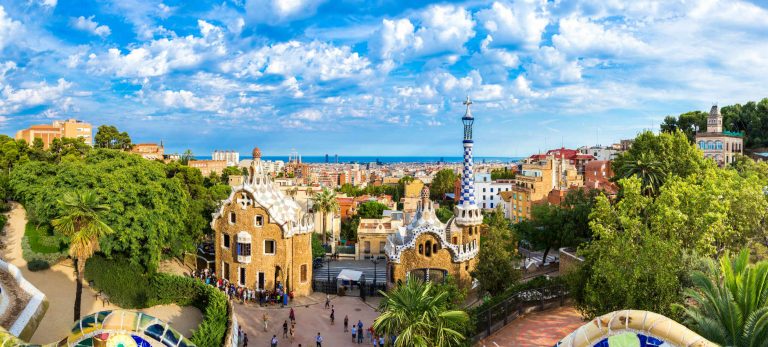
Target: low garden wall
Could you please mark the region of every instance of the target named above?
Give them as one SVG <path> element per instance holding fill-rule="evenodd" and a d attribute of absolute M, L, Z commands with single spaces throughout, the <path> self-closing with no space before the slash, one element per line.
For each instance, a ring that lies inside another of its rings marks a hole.
<path fill-rule="evenodd" d="M 576 255 L 576 250 L 572 248 L 559 248 L 559 257 L 560 261 L 559 266 L 559 274 L 565 274 L 572 269 L 577 267 L 584 259 Z"/>
<path fill-rule="evenodd" d="M 21 272 L 17 267 L 0 259 L 0 271 L 4 271 L 12 275 L 18 283 L 19 287 L 30 295 L 30 299 L 23 311 L 18 316 L 13 324 L 9 327 L 8 331 L 12 334 L 24 340 L 29 340 L 34 333 L 48 308 L 48 303 L 44 294 L 28 281 L 23 276 Z"/>

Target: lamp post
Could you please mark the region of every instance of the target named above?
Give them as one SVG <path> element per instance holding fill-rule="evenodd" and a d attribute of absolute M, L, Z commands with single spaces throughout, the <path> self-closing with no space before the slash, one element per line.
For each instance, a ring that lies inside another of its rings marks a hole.
<path fill-rule="evenodd" d="M 329 290 L 328 287 L 330 287 L 330 264 L 331 258 L 326 253 L 327 269 L 327 277 L 326 290 L 326 294 L 329 294 Z"/>
<path fill-rule="evenodd" d="M 375 258 L 372 258 L 371 261 L 374 265 L 374 271 L 373 286 L 375 290 L 375 288 L 377 277 L 377 264 L 381 261 Z"/>

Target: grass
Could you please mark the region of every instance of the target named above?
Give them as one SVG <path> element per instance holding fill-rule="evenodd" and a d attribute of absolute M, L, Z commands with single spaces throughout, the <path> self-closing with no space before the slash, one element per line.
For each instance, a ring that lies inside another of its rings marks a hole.
<path fill-rule="evenodd" d="M 45 226 L 38 227 L 32 223 L 27 223 L 25 229 L 25 235 L 29 243 L 31 250 L 36 253 L 44 254 L 59 253 L 67 249 L 66 243 L 63 238 L 52 233 L 51 229 Z"/>

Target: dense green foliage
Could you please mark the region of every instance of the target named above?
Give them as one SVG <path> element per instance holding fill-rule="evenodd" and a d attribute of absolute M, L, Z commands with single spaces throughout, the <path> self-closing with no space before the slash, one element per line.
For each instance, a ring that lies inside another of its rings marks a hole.
<path fill-rule="evenodd" d="M 119 149 L 122 150 L 130 149 L 132 144 L 130 136 L 125 132 L 120 132 L 115 126 L 105 125 L 100 125 L 94 138 L 94 147 L 99 148 Z"/>
<path fill-rule="evenodd" d="M 316 233 L 312 233 L 312 253 L 313 259 L 320 257 L 323 257 L 326 253 L 319 235 Z"/>
<path fill-rule="evenodd" d="M 215 288 L 195 279 L 166 274 L 146 274 L 142 267 L 123 259 L 110 260 L 98 256 L 91 259 L 87 264 L 85 270 L 86 278 L 94 282 L 94 286 L 108 295 L 111 301 L 122 307 L 136 309 L 172 303 L 182 306 L 194 306 L 201 310 L 204 316 L 203 321 L 190 339 L 198 346 L 218 347 L 223 344 L 229 315 L 226 295 Z"/>
<path fill-rule="evenodd" d="M 430 198 L 433 200 L 443 200 L 444 195 L 447 193 L 453 193 L 455 183 L 459 176 L 451 169 L 444 169 L 437 172 L 432 181 L 430 187 Z"/>
<path fill-rule="evenodd" d="M 476 316 L 487 310 L 519 293 L 532 289 L 560 286 L 565 285 L 565 281 L 560 277 L 538 276 L 527 281 L 518 283 L 511 283 L 503 292 L 491 297 L 490 300 L 485 301 L 471 309 L 470 312 L 471 316 Z"/>
<path fill-rule="evenodd" d="M 435 213 L 438 219 L 443 223 L 445 223 L 449 221 L 454 215 L 452 211 L 448 208 L 444 206 L 440 206 L 436 211 L 435 209 Z"/>
<path fill-rule="evenodd" d="M 514 179 L 516 174 L 515 173 L 515 172 L 506 167 L 502 168 L 496 169 L 491 170 L 491 180 L 508 179 Z"/>
<path fill-rule="evenodd" d="M 591 231 L 589 225 L 589 215 L 600 191 L 594 190 L 587 191 L 579 189 L 569 191 L 561 205 L 554 205 L 544 204 L 534 205 L 532 209 L 532 219 L 523 221 L 516 224 L 514 229 L 521 240 L 525 240 L 527 244 L 535 250 L 544 250 L 542 258 L 545 260 L 550 250 L 557 250 L 561 247 L 574 247 L 591 239 Z"/>
<path fill-rule="evenodd" d="M 757 148 L 768 147 L 768 98 L 764 98 L 758 102 L 750 101 L 745 104 L 736 104 L 722 107 L 721 112 L 723 119 L 723 126 L 725 130 L 745 133 L 745 148 Z M 694 138 L 695 128 L 699 131 L 706 131 L 706 122 L 707 112 L 695 111 L 682 114 L 679 117 L 667 116 L 661 126 L 661 130 L 670 132 L 679 129 L 685 133 L 692 142 Z"/>
<path fill-rule="evenodd" d="M 643 192 L 650 195 L 655 195 L 668 177 L 672 176 L 687 177 L 704 169 L 715 165 L 713 161 L 705 159 L 701 153 L 687 139 L 685 134 L 681 132 L 655 134 L 649 131 L 645 131 L 638 135 L 629 150 L 621 154 L 612 164 L 616 180 L 635 176 L 640 178 L 642 182 Z"/>
<path fill-rule="evenodd" d="M 392 196 L 392 201 L 398 201 L 404 196 L 404 187 L 401 183 L 396 186 L 384 185 L 375 186 L 373 185 L 369 185 L 364 188 L 360 188 L 347 183 L 346 183 L 337 189 L 338 192 L 346 194 L 347 196 L 356 197 L 364 195 L 376 196 L 387 195 Z"/>
<path fill-rule="evenodd" d="M 380 315 L 375 321 L 373 326 L 376 331 L 389 336 L 396 336 L 394 347 L 437 347 L 460 346 L 464 344 L 466 338 L 462 333 L 469 318 L 466 312 L 452 309 L 453 304 L 448 292 L 430 283 L 426 283 L 416 278 L 409 278 L 405 283 L 399 285 L 388 293 L 382 292 L 383 298 L 379 306 Z"/>
<path fill-rule="evenodd" d="M 45 270 L 50 268 L 51 264 L 47 261 L 39 259 L 33 259 L 27 263 L 27 268 L 31 271 L 33 272 Z"/>
<path fill-rule="evenodd" d="M 317 212 L 321 212 L 322 220 L 323 244 L 329 244 L 327 224 L 327 217 L 329 213 L 335 213 L 339 210 L 339 205 L 334 191 L 325 188 L 320 192 L 316 193 L 312 198 L 312 209 Z"/>
<path fill-rule="evenodd" d="M 38 227 L 31 223 L 27 223 L 25 227 L 25 235 L 29 244 L 30 249 L 35 253 L 41 253 L 45 254 L 52 253 L 58 253 L 66 251 L 68 242 L 67 238 L 60 234 L 53 232 L 52 228 L 45 225 Z"/>
<path fill-rule="evenodd" d="M 515 284 L 521 278 L 521 273 L 515 266 L 519 259 L 516 255 L 516 240 L 509 223 L 503 216 L 503 213 L 500 208 L 484 216 L 485 234 L 481 239 L 477 265 L 471 274 L 473 278 L 477 279 L 482 290 L 494 296 L 501 293 L 507 288 Z"/>
<path fill-rule="evenodd" d="M 163 255 L 177 255 L 186 250 L 193 250 L 195 243 L 203 234 L 207 221 L 203 216 L 203 211 L 190 211 L 190 203 L 207 197 L 190 199 L 189 184 L 175 176 L 163 163 L 145 160 L 139 156 L 115 150 L 99 149 L 90 151 L 82 157 L 68 156 L 58 164 L 46 161 L 28 161 L 14 168 L 10 176 L 9 185 L 15 198 L 26 206 L 30 222 L 41 225 L 48 225 L 61 211 L 55 200 L 70 191 L 92 190 L 103 203 L 113 208 L 104 215 L 104 222 L 119 232 L 101 239 L 101 250 L 107 254 L 118 253 L 130 255 L 133 262 L 153 270 Z"/>

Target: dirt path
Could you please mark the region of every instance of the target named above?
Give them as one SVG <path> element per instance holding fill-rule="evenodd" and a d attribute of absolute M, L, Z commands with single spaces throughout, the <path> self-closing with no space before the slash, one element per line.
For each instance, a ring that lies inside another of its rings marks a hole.
<path fill-rule="evenodd" d="M 44 271 L 32 272 L 27 269 L 27 263 L 22 256 L 21 243 L 27 221 L 26 212 L 19 203 L 13 203 L 4 235 L 5 248 L 0 251 L 0 257 L 21 269 L 23 276 L 47 296 L 50 306 L 30 342 L 34 344 L 43 344 L 58 341 L 67 336 L 73 323 L 72 319 L 75 294 L 75 274 L 71 261 L 64 261 Z M 187 337 L 191 336 L 191 330 L 197 327 L 202 320 L 202 313 L 194 307 L 180 307 L 176 305 L 163 305 L 140 310 L 167 322 L 176 329 Z M 86 284 L 83 289 L 81 310 L 84 315 L 103 310 L 116 309 L 120 307 L 111 304 L 103 305 L 101 301 L 96 298 L 95 291 Z"/>

